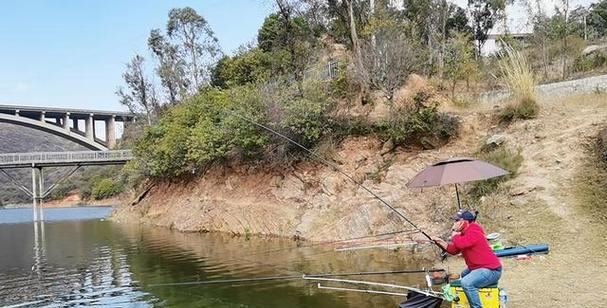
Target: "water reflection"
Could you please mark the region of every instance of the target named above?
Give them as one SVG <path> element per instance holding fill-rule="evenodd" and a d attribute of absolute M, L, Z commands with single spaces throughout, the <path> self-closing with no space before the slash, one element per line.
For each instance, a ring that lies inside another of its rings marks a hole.
<path fill-rule="evenodd" d="M 0 242 L 2 246 L 0 269 L 0 304 L 33 307 L 53 307 L 86 304 L 117 306 L 148 305 L 154 302 L 146 293 L 137 290 L 128 266 L 127 255 L 109 243 L 97 241 L 91 246 L 91 231 L 96 231 L 95 222 L 46 223 L 40 222 L 27 224 L 0 225 Z M 87 226 L 93 226 L 92 230 Z"/>
<path fill-rule="evenodd" d="M 371 251 L 334 252 L 323 247 L 291 249 L 295 244 L 289 240 L 233 237 L 225 234 L 185 234 L 162 229 L 89 220 L 45 223 L 0 224 L 0 305 L 13 305 L 27 303 L 35 307 L 52 307 L 80 305 L 102 305 L 115 307 L 148 306 L 187 307 L 357 307 L 373 306 L 394 307 L 403 299 L 395 297 L 324 291 L 302 281 L 285 281 L 240 285 L 176 286 L 150 287 L 151 284 L 218 279 L 300 274 L 304 273 L 347 272 L 419 268 L 418 262 L 406 261 L 401 253 L 383 250 Z M 412 275 L 364 277 L 369 280 L 412 285 L 423 284 L 423 277 Z"/>

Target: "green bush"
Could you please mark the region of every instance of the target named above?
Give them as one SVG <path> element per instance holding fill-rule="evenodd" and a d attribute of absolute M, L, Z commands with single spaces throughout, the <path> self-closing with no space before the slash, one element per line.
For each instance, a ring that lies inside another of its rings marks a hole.
<path fill-rule="evenodd" d="M 438 104 L 427 101 L 432 97 L 429 93 L 423 91 L 414 96 L 415 106 L 411 107 L 403 107 L 392 110 L 388 122 L 381 124 L 379 129 L 384 137 L 392 139 L 396 145 L 400 145 L 425 142 L 434 144 L 444 142 L 457 135 L 459 131 L 460 123 L 459 119 L 453 116 L 438 110 Z"/>
<path fill-rule="evenodd" d="M 109 198 L 114 196 L 122 192 L 124 188 L 122 184 L 118 181 L 111 180 L 106 178 L 96 182 L 92 187 L 91 192 L 91 197 L 95 200 L 99 200 Z"/>
<path fill-rule="evenodd" d="M 330 92 L 330 96 L 334 98 L 349 99 L 353 98 L 355 94 L 356 94 L 360 91 L 355 84 L 348 74 L 347 69 L 348 62 L 343 61 L 339 62 L 338 73 L 337 77 L 330 82 L 329 88 Z"/>
<path fill-rule="evenodd" d="M 576 58 L 573 64 L 573 68 L 575 72 L 586 72 L 607 67 L 607 52 L 603 51 L 597 51 L 590 55 L 582 55 Z"/>
<path fill-rule="evenodd" d="M 161 177 L 182 176 L 188 173 L 195 173 L 197 169 L 206 168 L 210 163 L 224 159 L 231 153 L 240 152 L 250 157 L 259 152 L 266 146 L 268 139 L 267 134 L 261 134 L 257 128 L 252 124 L 239 118 L 236 114 L 241 114 L 255 121 L 262 121 L 265 112 L 256 90 L 250 87 L 236 87 L 228 90 L 221 90 L 210 88 L 204 90 L 181 105 L 172 109 L 161 119 L 159 124 L 148 129 L 142 138 L 136 144 L 134 152 L 138 159 L 138 164 L 143 170 L 144 174 L 154 177 Z"/>
<path fill-rule="evenodd" d="M 258 48 L 251 48 L 253 49 L 243 50 L 233 57 L 225 57 L 221 59 L 213 69 L 211 73 L 211 84 L 216 87 L 227 88 L 235 86 L 239 86 L 264 82 L 268 80 L 271 74 L 271 70 L 273 66 L 272 61 L 272 55 L 264 52 Z"/>
<path fill-rule="evenodd" d="M 508 104 L 499 114 L 500 120 L 504 122 L 508 122 L 519 119 L 531 119 L 537 117 L 539 110 L 539 106 L 535 100 L 530 98 L 526 98 L 519 101 L 521 102 Z"/>
<path fill-rule="evenodd" d="M 499 148 L 492 151 L 480 153 L 478 159 L 491 163 L 509 172 L 508 175 L 483 181 L 475 182 L 468 191 L 468 194 L 474 202 L 484 196 L 496 191 L 499 187 L 500 183 L 515 177 L 518 175 L 518 171 L 523 161 L 523 157 L 520 150 L 515 151 L 504 148 Z"/>

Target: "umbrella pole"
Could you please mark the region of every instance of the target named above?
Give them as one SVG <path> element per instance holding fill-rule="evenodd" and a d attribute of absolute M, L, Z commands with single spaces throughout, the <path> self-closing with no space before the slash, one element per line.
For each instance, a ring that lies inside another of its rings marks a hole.
<path fill-rule="evenodd" d="M 457 199 L 458 209 L 461 209 L 461 205 L 460 201 L 459 192 L 457 184 L 454 184 L 455 186 Z"/>

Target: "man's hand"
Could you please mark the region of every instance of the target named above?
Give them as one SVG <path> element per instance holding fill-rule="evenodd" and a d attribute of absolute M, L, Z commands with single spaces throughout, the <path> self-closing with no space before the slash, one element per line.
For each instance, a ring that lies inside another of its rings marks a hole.
<path fill-rule="evenodd" d="M 431 237 L 434 242 L 435 242 L 442 247 L 446 249 L 447 245 L 448 246 L 447 242 L 442 239 L 439 237 Z"/>

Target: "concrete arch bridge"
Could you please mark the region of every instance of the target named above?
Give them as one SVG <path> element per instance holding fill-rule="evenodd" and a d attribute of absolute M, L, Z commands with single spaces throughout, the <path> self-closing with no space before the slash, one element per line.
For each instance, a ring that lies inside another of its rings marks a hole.
<path fill-rule="evenodd" d="M 89 149 L 104 151 L 113 148 L 116 144 L 116 122 L 130 122 L 135 120 L 135 115 L 127 112 L 119 112 L 92 110 L 61 108 L 0 105 L 0 122 L 9 123 L 29 127 L 50 133 L 59 136 L 77 143 Z M 105 136 L 102 140 L 96 133 L 95 127 L 99 122 L 103 122 L 105 129 Z"/>

